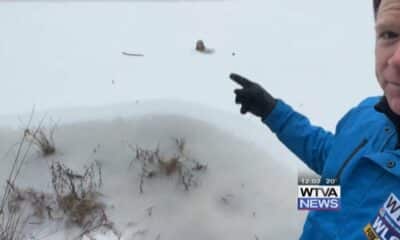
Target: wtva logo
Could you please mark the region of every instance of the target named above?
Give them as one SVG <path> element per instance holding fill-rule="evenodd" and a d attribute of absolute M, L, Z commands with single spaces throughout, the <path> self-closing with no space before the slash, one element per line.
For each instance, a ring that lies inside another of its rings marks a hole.
<path fill-rule="evenodd" d="M 298 188 L 298 210 L 340 210 L 340 185 L 299 185 Z"/>

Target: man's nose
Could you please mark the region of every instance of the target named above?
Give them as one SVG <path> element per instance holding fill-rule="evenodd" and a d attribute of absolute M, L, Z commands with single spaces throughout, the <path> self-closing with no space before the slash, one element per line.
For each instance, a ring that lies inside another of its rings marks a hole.
<path fill-rule="evenodd" d="M 398 43 L 397 43 L 395 51 L 393 55 L 389 60 L 389 64 L 395 67 L 400 71 L 400 42 Z"/>

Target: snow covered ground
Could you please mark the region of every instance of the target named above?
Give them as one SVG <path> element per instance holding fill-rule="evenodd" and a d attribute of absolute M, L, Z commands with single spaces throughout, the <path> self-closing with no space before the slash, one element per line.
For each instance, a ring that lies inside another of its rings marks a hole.
<path fill-rule="evenodd" d="M 0 72 L 0 154 L 1 158 L 0 181 L 4 185 L 15 157 L 16 144 L 22 136 L 32 109 L 35 104 L 34 124 L 45 116 L 45 127 L 58 122 L 54 137 L 57 153 L 43 158 L 35 147 L 29 152 L 16 183 L 17 187 L 33 187 L 39 191 L 52 192 L 50 169 L 51 161 L 61 161 L 76 172 L 95 160 L 101 164 L 103 180 L 101 201 L 106 204 L 106 212 L 123 239 L 164 239 L 169 240 L 192 239 L 296 239 L 300 234 L 305 214 L 296 210 L 297 172 L 305 168 L 296 157 L 288 151 L 258 119 L 250 116 L 241 116 L 233 100 L 234 85 L 228 78 L 229 72 L 238 72 L 263 85 L 275 96 L 280 97 L 311 118 L 313 122 L 332 130 L 340 116 L 366 96 L 380 94 L 373 76 L 373 35 L 371 6 L 363 1 L 310 1 L 306 3 L 291 0 L 271 1 L 231 1 L 79 2 L 0 2 L 0 64 L 3 68 Z M 158 145 L 168 154 L 173 148 L 170 139 L 174 137 L 183 137 L 187 144 L 186 153 L 208 166 L 206 171 L 198 174 L 198 185 L 186 192 L 174 176 L 145 179 L 143 195 L 139 193 L 140 167 L 130 164 L 135 155 L 129 144 L 152 148 Z M 80 230 L 46 222 L 29 225 L 29 233 L 37 239 L 74 239 Z M 215 49 L 214 54 L 206 55 L 194 51 L 195 42 L 202 38 L 208 47 Z M 95 239 L 116 239 L 111 232 L 94 234 Z M 123 51 L 143 54 L 143 57 L 124 56 Z"/>
<path fill-rule="evenodd" d="M 54 138 L 57 150 L 55 155 L 43 158 L 38 151 L 32 151 L 25 163 L 16 185 L 22 187 L 30 187 L 48 192 L 52 192 L 51 177 L 48 168 L 49 162 L 57 160 L 78 171 L 95 159 L 102 165 L 103 186 L 100 191 L 104 194 L 102 199 L 107 205 L 107 213 L 122 235 L 123 239 L 157 239 L 158 234 L 163 239 L 253 239 L 266 239 L 275 238 L 292 239 L 297 237 L 302 227 L 303 215 L 296 210 L 296 169 L 283 160 L 273 159 L 268 150 L 268 137 L 264 149 L 207 122 L 182 115 L 162 114 L 155 113 L 135 118 L 121 118 L 110 121 L 90 121 L 65 125 L 56 130 Z M 164 151 L 172 150 L 171 141 L 173 137 L 183 137 L 187 143 L 187 154 L 194 157 L 200 162 L 207 165 L 207 171 L 198 175 L 198 186 L 188 191 L 178 184 L 176 177 L 146 179 L 144 185 L 144 193 L 140 194 L 139 187 L 140 165 L 129 166 L 136 153 L 128 145 L 153 149 L 158 143 Z M 11 146 L 18 138 L 22 131 L 0 135 L 1 146 Z M 12 163 L 12 154 L 2 160 L 1 181 L 4 182 Z M 38 228 L 38 239 L 55 239 L 57 235 L 51 235 L 47 238 L 40 237 L 45 236 L 55 229 L 43 230 L 43 226 Z M 147 212 L 149 208 L 153 209 L 150 217 Z M 60 230 L 59 235 L 67 234 Z M 2 152 L 8 150 L 3 147 Z"/>

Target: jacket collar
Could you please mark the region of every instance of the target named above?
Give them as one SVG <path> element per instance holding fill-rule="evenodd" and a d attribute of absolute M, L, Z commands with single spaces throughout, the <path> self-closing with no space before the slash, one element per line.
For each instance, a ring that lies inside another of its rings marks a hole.
<path fill-rule="evenodd" d="M 396 128 L 399 133 L 400 127 L 400 116 L 393 112 L 389 106 L 389 105 L 385 96 L 382 96 L 379 102 L 374 106 L 375 110 L 382 113 L 386 115 L 387 118 L 389 118 Z"/>
<path fill-rule="evenodd" d="M 374 106 L 375 110 L 382 113 L 386 115 L 386 116 L 393 124 L 395 126 L 398 138 L 398 141 L 395 149 L 400 148 L 400 115 L 398 115 L 391 110 L 389 105 L 385 96 L 382 96 L 379 102 Z"/>

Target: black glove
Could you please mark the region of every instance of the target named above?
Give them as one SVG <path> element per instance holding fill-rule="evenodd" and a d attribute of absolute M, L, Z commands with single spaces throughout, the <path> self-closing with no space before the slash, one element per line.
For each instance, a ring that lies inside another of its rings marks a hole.
<path fill-rule="evenodd" d="M 237 83 L 243 87 L 243 89 L 235 89 L 234 92 L 236 96 L 235 100 L 236 104 L 241 104 L 240 112 L 243 114 L 250 112 L 255 115 L 261 118 L 261 120 L 268 116 L 271 111 L 272 111 L 276 104 L 276 99 L 271 96 L 265 89 L 258 84 L 251 81 L 237 74 L 231 73 L 230 77 L 233 81 Z"/>

